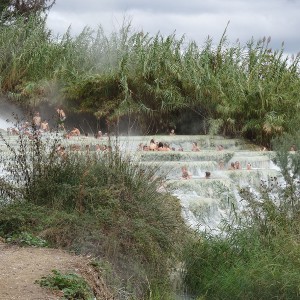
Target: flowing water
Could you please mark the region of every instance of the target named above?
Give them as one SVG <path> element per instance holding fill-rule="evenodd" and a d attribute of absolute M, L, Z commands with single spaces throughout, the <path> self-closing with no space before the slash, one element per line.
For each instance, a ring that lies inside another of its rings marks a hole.
<path fill-rule="evenodd" d="M 206 135 L 180 136 L 119 136 L 116 142 L 121 150 L 135 158 L 143 168 L 155 168 L 157 175 L 166 176 L 166 182 L 162 188 L 168 190 L 180 200 L 182 207 L 182 213 L 188 225 L 196 229 L 203 230 L 208 228 L 217 230 L 222 220 L 230 215 L 232 207 L 238 207 L 239 203 L 238 189 L 245 186 L 258 187 L 262 180 L 268 181 L 272 178 L 278 176 L 278 168 L 271 161 L 273 153 L 259 151 L 257 147 L 239 139 L 228 139 L 218 136 L 213 137 Z M 83 151 L 88 144 L 92 151 L 96 144 L 108 144 L 108 138 L 98 139 L 90 137 L 74 137 L 68 140 L 62 140 L 68 150 L 72 145 L 80 145 Z M 173 150 L 164 152 L 160 151 L 138 151 L 140 144 L 149 144 L 151 138 L 169 144 Z M 2 131 L 11 145 L 17 144 L 18 136 L 8 135 Z M 181 168 L 186 167 L 192 178 L 185 180 L 181 177 Z M 238 170 L 229 170 L 230 163 L 239 161 L 242 168 Z M 201 151 L 195 152 L 191 151 L 193 141 L 199 145 Z M 8 153 L 2 140 L 0 146 L 2 157 Z M 208 170 L 211 174 L 210 178 L 206 180 L 205 175 Z M 217 145 L 221 145 L 225 150 L 217 151 Z M 252 165 L 251 170 L 245 169 L 248 163 Z M 178 151 L 180 147 L 182 151 Z"/>
<path fill-rule="evenodd" d="M 167 180 L 164 188 L 169 190 L 174 195 L 179 198 L 182 206 L 182 213 L 188 225 L 198 230 L 212 229 L 218 231 L 223 219 L 229 219 L 233 208 L 238 209 L 240 205 L 238 190 L 243 187 L 248 187 L 257 188 L 261 185 L 262 181 L 268 182 L 274 178 L 279 176 L 279 170 L 272 161 L 273 152 L 259 151 L 258 147 L 240 139 L 228 139 L 218 136 L 211 137 L 198 135 L 199 136 L 158 136 L 154 137 L 155 140 L 168 143 L 174 151 L 161 152 L 159 151 L 143 151 L 133 152 L 144 168 L 156 168 L 157 174 L 166 176 Z M 124 149 L 137 149 L 140 143 L 149 144 L 151 137 L 130 137 L 128 141 L 121 137 L 119 142 L 123 143 Z M 181 176 L 181 168 L 185 166 L 191 175 L 190 179 L 184 180 Z M 230 164 L 237 161 L 241 164 L 241 169 L 237 170 L 229 170 Z M 193 141 L 199 145 L 201 150 L 198 152 L 191 151 Z M 207 170 L 211 173 L 210 178 L 204 177 Z M 247 169 L 247 164 L 251 164 L 251 170 Z M 220 144 L 224 150 L 217 150 Z M 184 151 L 177 151 L 181 146 Z"/>
<path fill-rule="evenodd" d="M 165 176 L 166 180 L 161 188 L 162 192 L 168 190 L 179 199 L 182 207 L 182 214 L 188 225 L 195 229 L 200 231 L 209 229 L 219 232 L 222 221 L 229 218 L 233 207 L 237 209 L 240 204 L 238 190 L 242 187 L 258 187 L 263 179 L 268 182 L 279 176 L 279 169 L 272 161 L 273 152 L 263 152 L 253 145 L 238 139 L 228 139 L 218 136 L 179 136 L 142 136 L 118 137 L 116 143 L 121 151 L 132 157 L 144 168 L 155 168 L 157 175 Z M 98 139 L 87 137 L 74 137 L 68 140 L 63 138 L 62 142 L 68 150 L 73 145 L 80 145 L 83 154 L 87 144 L 92 152 L 97 144 L 108 145 L 108 138 Z M 138 151 L 140 143 L 149 145 L 151 138 L 163 142 L 168 143 L 173 150 L 168 152 L 152 151 Z M 1 131 L 11 146 L 17 145 L 18 136 L 8 135 L 5 130 Z M 5 144 L 0 140 L 0 152 L 3 158 L 8 154 Z M 229 170 L 230 163 L 239 161 L 242 168 L 238 170 Z M 186 167 L 192 177 L 186 180 L 182 178 L 182 167 Z M 193 142 L 197 142 L 201 150 L 197 152 L 191 151 Z M 193 299 L 187 295 L 178 295 L 178 299 Z M 217 145 L 222 145 L 225 150 L 217 151 Z M 205 178 L 205 172 L 211 172 L 210 178 Z M 250 171 L 246 167 L 248 162 L 252 167 Z M 0 165 L 0 175 L 5 175 Z M 177 151 L 180 147 L 184 151 Z"/>

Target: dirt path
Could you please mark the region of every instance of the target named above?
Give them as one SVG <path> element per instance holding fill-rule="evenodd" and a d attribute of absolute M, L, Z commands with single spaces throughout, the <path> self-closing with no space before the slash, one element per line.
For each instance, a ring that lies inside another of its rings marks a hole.
<path fill-rule="evenodd" d="M 42 276 L 49 275 L 53 269 L 63 272 L 70 272 L 82 275 L 96 291 L 97 299 L 113 299 L 105 284 L 96 275 L 88 264 L 88 259 L 70 254 L 61 250 L 53 249 L 26 247 L 22 248 L 17 246 L 10 245 L 0 242 L 0 300 L 11 300 L 15 299 L 30 300 L 56 300 L 61 299 L 59 294 L 55 295 L 50 291 L 35 284 L 35 280 L 39 280 Z"/>

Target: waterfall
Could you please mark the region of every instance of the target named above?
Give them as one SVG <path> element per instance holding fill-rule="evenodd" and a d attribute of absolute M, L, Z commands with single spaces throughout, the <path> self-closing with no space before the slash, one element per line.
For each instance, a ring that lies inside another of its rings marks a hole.
<path fill-rule="evenodd" d="M 168 190 L 180 200 L 182 208 L 182 214 L 188 225 L 197 230 L 203 230 L 210 229 L 220 233 L 220 226 L 224 219 L 229 219 L 233 209 L 239 209 L 241 206 L 240 198 L 238 190 L 243 187 L 259 188 L 263 181 L 269 181 L 273 178 L 279 176 L 279 168 L 272 162 L 273 152 L 267 152 L 259 151 L 258 147 L 254 146 L 243 140 L 229 139 L 219 137 L 197 136 L 156 136 L 155 138 L 160 141 L 167 142 L 175 151 L 160 152 L 158 151 L 139 151 L 135 155 L 139 157 L 141 166 L 146 167 L 156 168 L 158 175 L 166 176 Z M 131 149 L 137 149 L 140 143 L 149 143 L 150 137 L 135 137 L 130 141 Z M 185 180 L 181 177 L 181 170 L 184 165 L 191 174 L 191 179 Z M 234 170 L 229 170 L 230 164 L 238 161 L 242 169 Z M 201 150 L 198 152 L 191 152 L 192 142 L 197 142 Z M 205 178 L 205 171 L 211 172 L 210 178 Z M 218 145 L 222 145 L 222 151 L 218 151 Z M 181 146 L 184 151 L 176 150 Z"/>
<path fill-rule="evenodd" d="M 237 208 L 240 202 L 238 192 L 239 187 L 251 187 L 258 188 L 262 180 L 266 181 L 279 176 L 279 168 L 272 162 L 273 152 L 261 152 L 253 145 L 249 145 L 246 141 L 219 137 L 197 136 L 188 136 L 154 136 L 155 140 L 164 142 L 169 144 L 173 151 L 137 151 L 140 144 L 149 144 L 151 137 L 147 136 L 121 136 L 116 139 L 112 138 L 123 152 L 135 157 L 143 168 L 154 168 L 158 176 L 166 176 L 167 181 L 166 188 L 181 201 L 182 214 L 188 225 L 198 230 L 212 229 L 217 230 L 223 219 L 228 217 L 233 207 Z M 108 144 L 108 138 L 99 139 L 81 136 L 62 140 L 68 150 L 73 144 L 80 144 L 82 149 L 89 144 L 93 150 L 96 144 Z M 183 166 L 192 174 L 190 179 L 184 180 L 181 176 Z M 241 169 L 237 170 L 229 170 L 230 163 L 240 161 Z M 6 135 L 10 143 L 17 143 L 18 136 Z M 200 145 L 200 151 L 195 152 L 191 151 L 193 141 Z M 1 140 L 0 149 L 2 156 L 6 155 L 5 145 Z M 210 171 L 211 177 L 205 178 L 205 171 Z M 223 151 L 217 150 L 217 145 L 222 145 Z M 247 170 L 247 164 L 251 164 L 251 169 Z M 179 147 L 183 147 L 183 151 L 177 151 Z M 1 118 L 0 125 L 4 122 Z"/>

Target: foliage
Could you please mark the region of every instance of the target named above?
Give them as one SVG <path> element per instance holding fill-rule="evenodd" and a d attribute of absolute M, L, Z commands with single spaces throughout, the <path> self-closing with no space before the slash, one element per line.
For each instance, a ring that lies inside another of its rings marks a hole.
<path fill-rule="evenodd" d="M 180 258 L 180 250 L 187 235 L 187 229 L 181 216 L 181 211 L 178 199 L 157 191 L 162 182 L 162 178 L 154 178 L 155 170 L 145 170 L 133 160 L 123 156 L 117 150 L 99 156 L 92 152 L 87 156 L 69 151 L 67 156 L 61 157 L 55 150 L 59 141 L 42 140 L 38 135 L 32 140 L 20 134 L 18 145 L 8 146 L 12 156 L 5 158 L 8 175 L 7 179 L 2 179 L 0 186 L 0 193 L 6 201 L 0 211 L 0 233 L 5 236 L 9 236 L 26 231 L 43 238 L 52 246 L 60 246 L 81 253 L 86 253 L 105 258 L 112 266 L 114 277 L 118 278 L 119 288 L 140 298 L 155 290 L 165 295 L 170 291 L 169 278 L 170 267 Z M 13 182 L 8 179 L 16 178 Z"/>
<path fill-rule="evenodd" d="M 23 232 L 17 235 L 13 235 L 10 237 L 8 237 L 7 236 L 6 241 L 11 243 L 15 243 L 22 246 L 26 245 L 29 246 L 45 247 L 49 244 L 46 243 L 48 242 L 43 239 L 39 237 L 34 236 L 31 234 L 27 232 Z"/>
<path fill-rule="evenodd" d="M 5 1 L 1 1 L 0 10 L 0 14 L 2 14 L 2 21 L 6 21 L 4 22 L 10 24 L 19 16 L 23 16 L 26 20 L 30 18 L 30 16 L 42 13 L 44 13 L 50 10 L 55 3 L 56 0 L 3 0 Z"/>
<path fill-rule="evenodd" d="M 255 191 L 251 188 L 244 188 L 240 190 L 242 209 L 234 211 L 235 219 L 230 223 L 224 223 L 222 235 L 214 235 L 208 232 L 204 233 L 186 248 L 185 256 L 186 266 L 185 281 L 191 292 L 206 299 L 298 299 L 300 294 L 299 287 L 300 277 L 297 271 L 299 267 L 299 234 L 300 230 L 299 215 L 300 186 L 299 182 L 299 151 L 287 152 L 291 142 L 283 143 L 281 139 L 278 145 L 275 141 L 274 145 L 278 150 L 275 156 L 275 160 L 282 169 L 282 175 L 278 177 L 273 177 L 266 181 L 262 181 L 260 189 Z M 293 143 L 298 144 L 298 138 L 293 135 Z"/>
<path fill-rule="evenodd" d="M 147 33 L 133 31 L 130 23 L 125 20 L 120 29 L 106 36 L 100 25 L 96 32 L 86 27 L 78 36 L 72 37 L 69 30 L 59 38 L 55 38 L 48 32 L 44 20 L 32 18 L 26 21 L 20 17 L 13 26 L 0 27 L 0 77 L 1 91 L 22 104 L 38 105 L 41 101 L 58 102 L 65 101 L 71 110 L 93 112 L 97 118 L 105 118 L 115 125 L 126 119 L 130 126 L 136 123 L 143 132 L 164 132 L 171 127 L 179 126 L 177 132 L 187 130 L 196 127 L 202 132 L 220 132 L 225 135 L 246 137 L 270 147 L 271 139 L 286 132 L 293 133 L 299 122 L 299 55 L 286 57 L 284 53 L 284 44 L 280 50 L 271 50 L 269 37 L 257 41 L 251 40 L 244 46 L 239 43 L 228 46 L 226 39 L 226 29 L 217 47 L 210 38 L 200 47 L 194 42 L 187 43 L 184 36 L 178 39 L 174 34 L 165 37 L 160 34 L 151 36 Z M 185 127 L 181 125 L 188 122 L 191 126 Z"/>
<path fill-rule="evenodd" d="M 56 270 L 52 270 L 52 275 L 45 276 L 40 280 L 36 281 L 40 286 L 49 288 L 55 290 L 63 291 L 63 295 L 62 299 L 66 299 L 73 300 L 77 299 L 80 300 L 90 300 L 94 299 L 94 296 L 92 290 L 88 285 L 84 279 L 78 275 L 73 273 L 63 274 Z"/>

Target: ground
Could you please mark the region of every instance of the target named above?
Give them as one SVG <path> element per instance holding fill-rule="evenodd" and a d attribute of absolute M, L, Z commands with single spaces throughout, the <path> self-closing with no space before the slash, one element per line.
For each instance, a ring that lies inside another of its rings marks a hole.
<path fill-rule="evenodd" d="M 51 270 L 56 269 L 63 273 L 68 272 L 75 273 L 84 277 L 88 283 L 92 286 L 98 299 L 112 300 L 113 298 L 107 287 L 97 273 L 96 274 L 88 262 L 90 261 L 87 257 L 77 256 L 61 250 L 45 248 L 25 247 L 19 247 L 15 245 L 10 245 L 0 241 L 0 300 L 12 300 L 16 299 L 29 300 L 60 300 L 62 295 L 59 292 L 55 293 L 40 286 L 34 282 L 42 277 L 51 274 Z"/>

